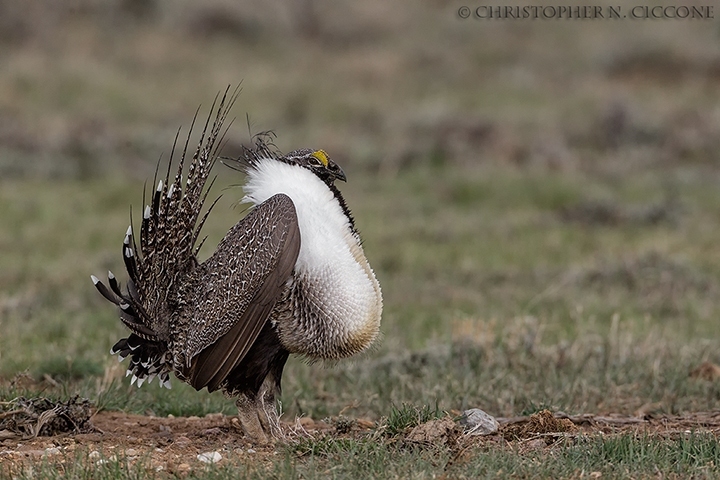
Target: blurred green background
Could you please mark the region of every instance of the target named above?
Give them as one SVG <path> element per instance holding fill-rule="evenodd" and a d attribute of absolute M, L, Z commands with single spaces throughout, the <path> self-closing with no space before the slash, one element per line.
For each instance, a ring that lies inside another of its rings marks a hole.
<path fill-rule="evenodd" d="M 372 352 L 352 361 L 326 366 L 291 360 L 284 379 L 283 406 L 289 417 L 302 414 L 380 417 L 401 402 L 436 404 L 448 410 L 478 406 L 495 415 L 516 415 L 545 406 L 572 411 L 681 411 L 716 408 L 720 387 L 687 376 L 701 361 L 719 361 L 717 326 L 720 309 L 720 26 L 717 20 L 463 20 L 456 15 L 461 2 L 302 1 L 76 0 L 1 0 L 0 11 L 0 393 L 10 397 L 26 390 L 87 395 L 101 406 L 162 415 L 233 411 L 233 404 L 220 395 L 197 394 L 175 380 L 171 393 L 151 385 L 138 391 L 122 379 L 125 370 L 106 353 L 124 331 L 113 310 L 93 288 L 88 276 L 112 270 L 124 278 L 120 250 L 131 207 L 140 212 L 143 187 L 161 156 L 167 157 L 178 126 L 188 126 L 199 104 L 207 110 L 218 90 L 243 82 L 224 155 L 233 155 L 257 131 L 274 130 L 282 151 L 305 147 L 325 149 L 347 172 L 349 183 L 340 185 L 355 216 L 384 293 L 383 338 Z M 240 174 L 218 164 L 216 193 L 224 196 L 207 225 L 203 258 L 243 213 Z"/>

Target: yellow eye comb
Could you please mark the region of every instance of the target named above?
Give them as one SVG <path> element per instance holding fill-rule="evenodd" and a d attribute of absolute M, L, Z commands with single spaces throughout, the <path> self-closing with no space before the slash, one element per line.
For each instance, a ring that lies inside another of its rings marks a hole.
<path fill-rule="evenodd" d="M 318 150 L 314 152 L 310 155 L 316 158 L 326 167 L 328 166 L 329 159 L 327 153 L 323 150 Z"/>

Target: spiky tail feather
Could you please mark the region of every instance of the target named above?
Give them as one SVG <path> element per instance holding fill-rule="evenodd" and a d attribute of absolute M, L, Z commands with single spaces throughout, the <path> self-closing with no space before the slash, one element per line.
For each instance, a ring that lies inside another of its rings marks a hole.
<path fill-rule="evenodd" d="M 205 221 L 216 200 L 197 222 L 214 180 L 205 188 L 211 170 L 218 156 L 219 149 L 227 129 L 222 127 L 240 91 L 238 86 L 231 94 L 229 86 L 218 103 L 219 94 L 215 99 L 188 168 L 187 180 L 184 189 L 182 184 L 183 174 L 190 139 L 199 111 L 196 112 L 185 142 L 174 179 L 170 182 L 170 174 L 179 135 L 179 131 L 175 138 L 165 179 L 158 182 L 150 205 L 145 206 L 140 232 L 140 249 L 136 243 L 132 225 L 129 226 L 123 241 L 122 255 L 129 278 L 124 294 L 112 272 L 108 272 L 108 287 L 92 275 L 93 284 L 105 298 L 119 307 L 120 320 L 133 332 L 129 336 L 118 341 L 110 352 L 121 360 L 128 356 L 132 358 L 128 371 L 139 384 L 158 375 L 162 386 L 169 387 L 169 372 L 175 369 L 171 353 L 171 324 L 172 306 L 168 303 L 169 296 L 184 280 L 186 271 L 197 263 L 196 256 L 200 244 L 193 250 Z M 217 112 L 211 126 L 212 112 Z M 157 170 L 153 184 L 157 181 Z"/>

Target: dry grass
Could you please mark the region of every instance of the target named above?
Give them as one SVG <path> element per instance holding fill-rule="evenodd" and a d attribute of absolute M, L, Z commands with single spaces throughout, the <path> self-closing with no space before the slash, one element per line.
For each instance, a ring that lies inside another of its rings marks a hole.
<path fill-rule="evenodd" d="M 0 371 L 2 399 L 41 394 L 65 400 L 80 392 L 103 408 L 166 416 L 234 411 L 231 401 L 178 386 L 168 393 L 153 386 L 137 391 L 122 381 L 123 369 L 105 354 L 123 328 L 91 287 L 88 275 L 122 270 L 119 244 L 128 220 L 128 205 L 140 206 L 143 184 L 180 125 L 187 125 L 199 103 L 208 104 L 216 92 L 243 80 L 243 91 L 225 153 L 231 156 L 249 136 L 244 113 L 249 112 L 252 132 L 274 128 L 283 151 L 305 146 L 324 148 L 345 168 L 351 182 L 343 186 L 385 293 L 384 338 L 374 351 L 354 361 L 324 368 L 291 361 L 285 378 L 283 404 L 287 420 L 302 415 L 382 421 L 397 405 L 435 406 L 438 412 L 480 407 L 497 416 L 511 417 L 547 409 L 568 413 L 677 414 L 715 409 L 720 393 L 718 382 L 688 375 L 703 362 L 718 363 L 719 194 L 718 30 L 714 22 L 648 21 L 481 22 L 456 18 L 457 6 L 433 2 L 313 2 L 314 12 L 296 10 L 291 2 L 145 2 L 81 0 L 67 4 L 31 0 L 22 7 L 0 0 Z M 291 449 L 267 463 L 228 467 L 247 477 L 402 476 L 411 470 L 417 478 L 438 474 L 473 477 L 500 475 L 574 477 L 587 474 L 653 476 L 657 469 L 667 476 L 716 471 L 707 463 L 718 444 L 706 436 L 648 439 L 634 435 L 588 439 L 547 452 L 519 455 L 513 447 L 481 447 L 468 461 L 452 463 L 454 452 L 419 451 L 361 439 L 314 438 L 297 453 Z M 242 215 L 235 173 L 221 167 L 218 192 L 225 195 L 206 226 L 211 246 Z M 98 477 L 133 476 L 135 470 L 119 461 L 85 474 Z M 36 462 L 36 478 L 54 478 L 50 468 Z M 224 467 L 201 475 L 222 477 Z"/>

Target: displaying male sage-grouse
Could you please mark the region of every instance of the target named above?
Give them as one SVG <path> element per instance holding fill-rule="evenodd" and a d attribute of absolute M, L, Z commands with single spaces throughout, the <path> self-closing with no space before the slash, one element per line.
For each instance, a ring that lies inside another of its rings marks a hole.
<path fill-rule="evenodd" d="M 186 156 L 189 138 L 185 144 L 175 176 L 170 179 L 170 165 L 164 180 L 159 180 L 150 205 L 145 208 L 139 235 L 129 226 L 121 249 L 129 278 L 124 293 L 112 272 L 107 273 L 109 288 L 92 275 L 93 283 L 103 296 L 118 306 L 120 318 L 132 333 L 115 344 L 110 354 L 131 358 L 127 374 L 140 385 L 158 376 L 161 385 L 170 388 L 169 377 L 171 372 L 198 390 L 207 387 L 210 392 L 219 389 L 237 397 L 240 423 L 245 433 L 258 443 L 267 443 L 269 435 L 278 434 L 275 398 L 280 389 L 281 374 L 290 352 L 311 359 L 341 359 L 365 350 L 378 336 L 382 305 L 381 289 L 362 249 L 360 238 L 347 205 L 333 181 L 346 179 L 343 171 L 321 150 L 302 149 L 280 156 L 261 137 L 234 162 L 247 174 L 243 200 L 253 205 L 247 215 L 228 232 L 213 255 L 201 264 L 197 258 L 199 233 L 212 206 L 200 217 L 208 191 L 204 186 L 218 155 L 222 126 L 236 96 L 225 93 L 219 104 L 215 119 L 211 122 L 213 107 L 191 161 Z M 190 164 L 185 182 L 182 175 L 187 160 Z"/>

